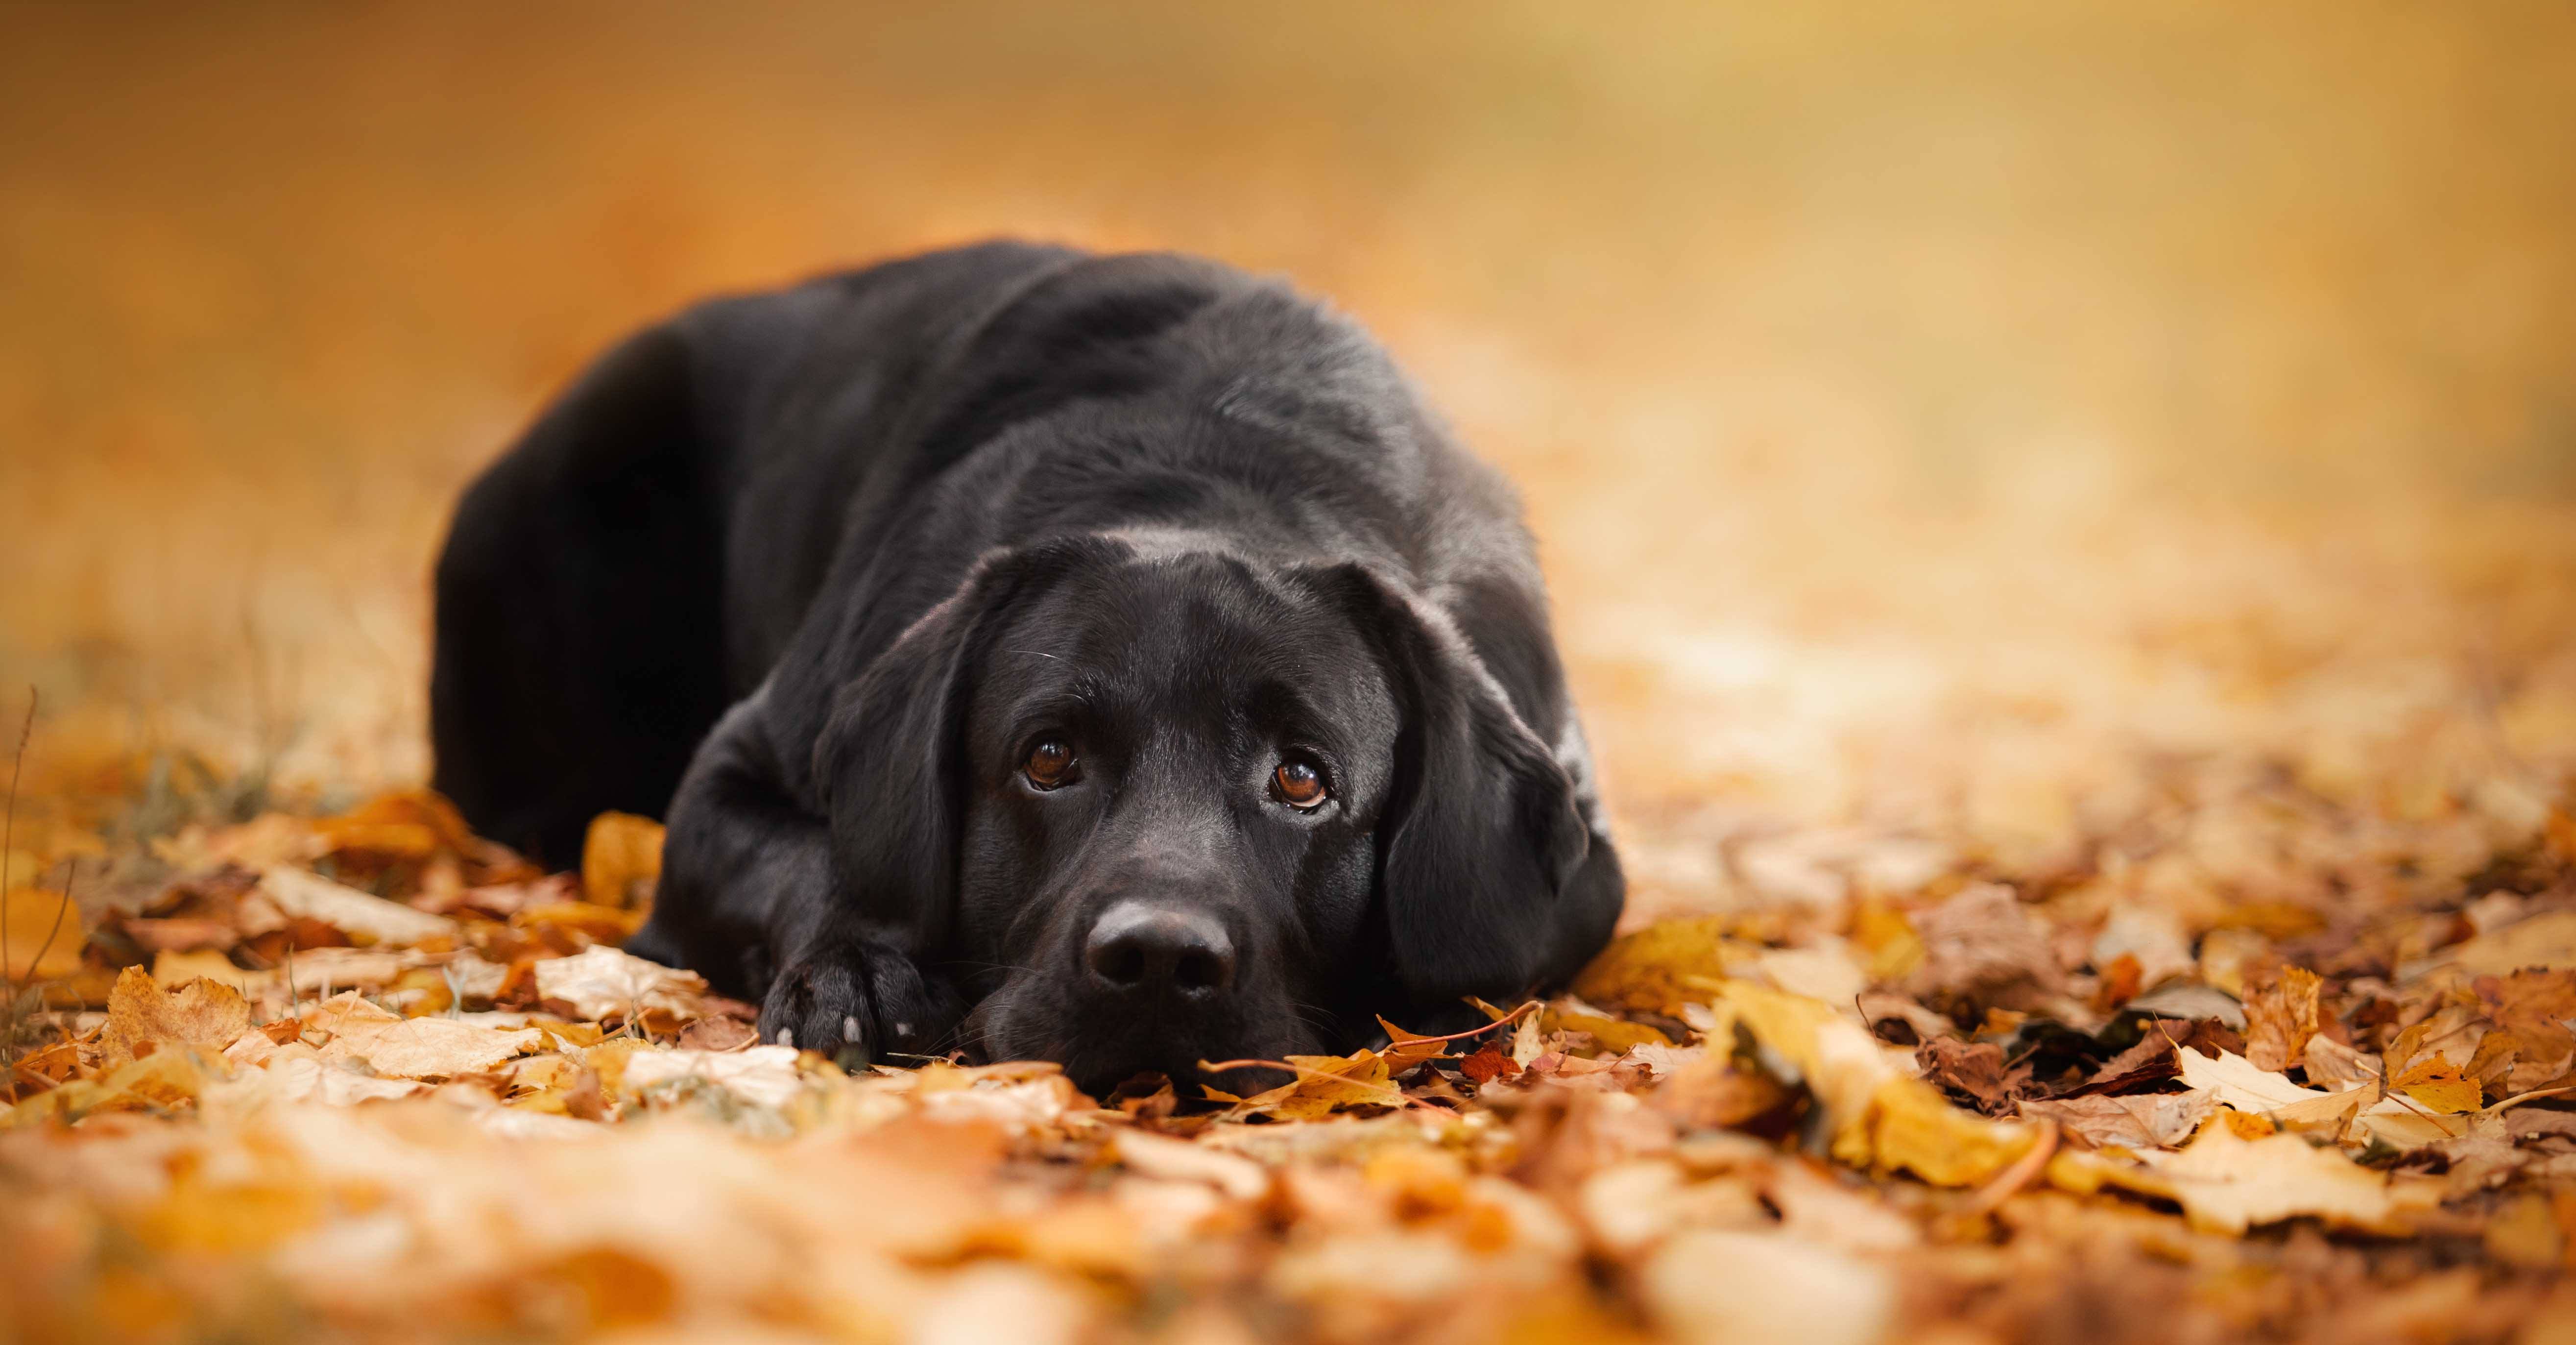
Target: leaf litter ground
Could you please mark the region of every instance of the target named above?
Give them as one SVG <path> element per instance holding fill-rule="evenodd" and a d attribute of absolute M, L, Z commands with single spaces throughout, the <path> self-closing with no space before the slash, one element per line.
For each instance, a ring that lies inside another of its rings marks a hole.
<path fill-rule="evenodd" d="M 2566 1326 L 2557 1284 L 2576 1243 L 2576 834 L 2568 800 L 2503 794 L 2403 821 L 2327 806 L 2288 785 L 2233 794 L 2288 847 L 2369 833 L 2376 866 L 2302 892 L 2246 888 L 2183 904 L 2097 862 L 2021 874 L 1964 851 L 1923 866 L 1921 838 L 1819 842 L 1806 876 L 1916 865 L 1913 879 L 1640 924 L 1554 1000 L 1489 1010 L 1489 1028 L 1437 1039 L 1390 1024 L 1384 1048 L 1293 1060 L 1288 1082 L 1249 1097 L 1161 1080 L 1091 1099 L 1042 1062 L 842 1068 L 755 1038 L 752 1008 L 618 950 L 649 904 L 659 831 L 642 818 L 602 817 L 581 874 L 549 874 L 472 835 L 435 795 L 398 791 L 336 814 L 271 813 L 125 846 L 74 842 L 7 901 L 15 1003 L 7 1111 L 0 1113 L 0 1235 L 15 1291 L 0 1310 L 20 1338 L 733 1336 L 883 1340 L 1883 1340 L 1902 1328 L 1954 1339 L 2497 1338 Z"/>

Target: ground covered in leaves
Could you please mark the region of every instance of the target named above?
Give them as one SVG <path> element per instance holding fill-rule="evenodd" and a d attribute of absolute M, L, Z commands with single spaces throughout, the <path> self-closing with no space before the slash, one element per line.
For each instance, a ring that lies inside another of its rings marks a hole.
<path fill-rule="evenodd" d="M 2556 1287 L 2576 1238 L 2576 829 L 2567 801 L 2496 789 L 2408 820 L 2338 808 L 2286 779 L 2237 797 L 2283 854 L 2312 844 L 2348 857 L 2290 884 L 2181 901 L 2110 848 L 2058 873 L 2014 874 L 1916 840 L 1829 835 L 1759 869 L 1799 900 L 1646 924 L 1623 937 L 1559 999 L 1491 1008 L 1492 1028 L 1442 1041 L 1390 1026 L 1386 1049 L 1295 1061 L 1293 1083 L 1238 1099 L 1180 1080 L 1087 1098 L 1048 1064 L 938 1062 L 858 1071 L 754 1039 L 751 1008 L 617 950 L 649 904 L 660 835 L 642 818 L 603 817 L 580 874 L 549 874 L 470 834 L 434 795 L 394 792 L 331 816 L 276 812 L 120 844 L 51 821 L 7 900 L 11 1080 L 0 1120 L 0 1315 L 15 1339 L 742 1337 L 882 1340 L 1885 1340 L 1903 1324 L 1950 1339 L 2498 1338 L 2576 1324 Z"/>

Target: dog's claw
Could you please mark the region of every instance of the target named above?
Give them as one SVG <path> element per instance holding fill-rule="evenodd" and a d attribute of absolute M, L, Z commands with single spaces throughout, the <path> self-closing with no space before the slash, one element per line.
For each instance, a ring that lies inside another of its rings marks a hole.
<path fill-rule="evenodd" d="M 776 1034 L 776 1044 L 789 1048 L 794 1050 L 794 1038 L 792 1029 L 781 1027 Z"/>

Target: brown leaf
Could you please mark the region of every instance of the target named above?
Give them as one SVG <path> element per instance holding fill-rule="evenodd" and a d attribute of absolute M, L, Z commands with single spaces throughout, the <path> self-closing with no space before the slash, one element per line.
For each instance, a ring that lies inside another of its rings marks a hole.
<path fill-rule="evenodd" d="M 1998 1043 L 1970 1042 L 1952 1035 L 1923 1041 L 1917 1048 L 1917 1060 L 1927 1082 L 1973 1099 L 1979 1110 L 1989 1115 L 2010 1114 L 2013 1101 L 2029 1085 L 2030 1069 L 2026 1064 L 2007 1068 L 2004 1052 Z"/>
<path fill-rule="evenodd" d="M 1909 985 L 1915 994 L 1928 999 L 1954 998 L 1981 1002 L 2000 993 L 2056 990 L 2062 981 L 2047 928 L 2022 905 L 2010 888 L 1990 882 L 1971 885 L 1940 905 L 1915 913 L 1913 922 L 1927 953 Z"/>
<path fill-rule="evenodd" d="M 2144 1094 L 2120 1097 L 2093 1096 L 2059 1100 L 2023 1100 L 2018 1104 L 2020 1115 L 2030 1118 L 2047 1118 L 2096 1147 L 2117 1146 L 2138 1149 L 2176 1146 L 2190 1137 L 2216 1106 L 2214 1095 L 2205 1090 L 2180 1093 Z"/>
<path fill-rule="evenodd" d="M 2243 1007 L 2247 1017 L 2245 1057 L 2260 1068 L 2280 1071 L 2302 1062 L 2309 1038 L 2315 1034 L 2319 1025 L 2321 979 L 2313 972 L 2295 966 L 2283 968 L 2278 976 L 2250 988 Z"/>
<path fill-rule="evenodd" d="M 1521 1070 L 1496 1045 L 1489 1043 L 1463 1060 L 1460 1065 L 1461 1072 L 1474 1083 L 1481 1085 L 1499 1078 L 1507 1079 L 1516 1076 Z"/>
<path fill-rule="evenodd" d="M 100 1039 L 102 1068 L 112 1069 L 165 1048 L 193 1048 L 214 1056 L 250 1029 L 250 1009 L 240 993 L 229 985 L 206 979 L 191 981 L 176 992 L 165 991 L 141 967 L 128 967 L 119 975 L 109 999 L 108 1018 Z"/>

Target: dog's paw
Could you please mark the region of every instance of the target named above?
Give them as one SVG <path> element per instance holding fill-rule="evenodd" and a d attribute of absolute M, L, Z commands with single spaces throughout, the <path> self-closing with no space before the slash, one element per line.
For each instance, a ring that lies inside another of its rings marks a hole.
<path fill-rule="evenodd" d="M 789 965 L 773 981 L 762 1008 L 759 1026 L 764 1040 L 818 1052 L 854 1069 L 877 1059 L 932 1056 L 952 1033 L 961 1011 L 955 991 L 924 975 L 910 959 L 891 949 L 869 944 L 813 952 Z"/>
<path fill-rule="evenodd" d="M 861 959 L 852 955 L 815 954 L 799 960 L 775 976 L 760 1012 L 760 1033 L 765 1041 L 814 1051 L 830 1058 L 856 1057 L 852 1064 L 865 1064 L 876 1042 L 873 1013 Z"/>

